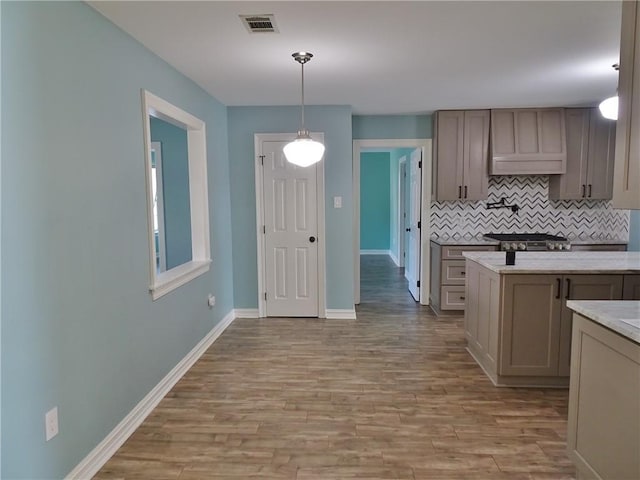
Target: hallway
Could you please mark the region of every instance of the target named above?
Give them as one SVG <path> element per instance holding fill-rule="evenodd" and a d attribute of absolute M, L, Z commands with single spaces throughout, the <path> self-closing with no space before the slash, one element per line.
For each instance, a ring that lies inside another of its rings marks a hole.
<path fill-rule="evenodd" d="M 98 479 L 302 479 L 472 479 L 555 480 L 572 479 L 575 472 L 565 453 L 567 391 L 547 389 L 496 389 L 466 352 L 461 318 L 437 318 L 410 298 L 402 272 L 386 257 L 365 258 L 362 268 L 362 301 L 357 320 L 287 319 L 236 319 L 97 475 Z"/>

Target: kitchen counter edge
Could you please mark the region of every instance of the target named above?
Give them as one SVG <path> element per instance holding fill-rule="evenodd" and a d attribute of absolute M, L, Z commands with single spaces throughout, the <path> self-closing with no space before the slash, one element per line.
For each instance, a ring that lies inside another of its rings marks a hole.
<path fill-rule="evenodd" d="M 624 321 L 624 319 L 636 319 L 640 318 L 640 301 L 591 301 L 567 300 L 567 307 L 579 314 L 639 344 L 640 344 L 640 329 Z"/>

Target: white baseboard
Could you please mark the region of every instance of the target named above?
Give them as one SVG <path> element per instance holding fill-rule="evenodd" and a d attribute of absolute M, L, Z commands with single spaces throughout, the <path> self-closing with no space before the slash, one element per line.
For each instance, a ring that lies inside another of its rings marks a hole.
<path fill-rule="evenodd" d="M 396 255 L 395 255 L 393 251 L 389 250 L 389 255 L 391 259 L 395 264 L 396 266 L 400 267 L 400 262 Z"/>
<path fill-rule="evenodd" d="M 384 250 L 370 249 L 366 249 L 364 250 L 360 250 L 360 255 L 389 255 L 390 257 L 391 253 L 390 250 Z"/>
<path fill-rule="evenodd" d="M 356 313 L 355 309 L 326 309 L 326 319 L 356 319 Z"/>
<path fill-rule="evenodd" d="M 234 310 L 235 318 L 259 318 L 259 311 L 256 307 L 256 309 L 236 309 Z"/>
<path fill-rule="evenodd" d="M 234 320 L 236 311 L 232 310 L 145 396 L 113 430 L 65 477 L 69 480 L 75 479 L 82 480 L 92 478 L 115 453 L 133 433 L 164 397 L 201 356 Z"/>

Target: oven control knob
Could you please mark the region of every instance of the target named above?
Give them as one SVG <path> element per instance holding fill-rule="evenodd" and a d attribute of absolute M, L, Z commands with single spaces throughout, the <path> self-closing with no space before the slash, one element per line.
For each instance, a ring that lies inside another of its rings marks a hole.
<path fill-rule="evenodd" d="M 547 246 L 549 250 L 554 250 L 555 248 L 555 244 L 553 243 L 548 243 Z"/>
<path fill-rule="evenodd" d="M 526 250 L 526 245 L 525 243 L 521 243 L 518 245 L 518 249 L 521 250 Z"/>
<path fill-rule="evenodd" d="M 516 243 L 511 243 L 510 245 L 510 249 L 513 250 L 517 250 L 518 247 Z"/>

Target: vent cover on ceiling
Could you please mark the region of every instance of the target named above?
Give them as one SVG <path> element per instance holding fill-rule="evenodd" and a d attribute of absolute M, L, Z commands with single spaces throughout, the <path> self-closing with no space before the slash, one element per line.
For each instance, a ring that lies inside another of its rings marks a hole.
<path fill-rule="evenodd" d="M 265 14 L 263 15 L 240 15 L 242 22 L 250 33 L 278 33 L 278 30 L 275 21 L 274 15 L 270 14 Z"/>

